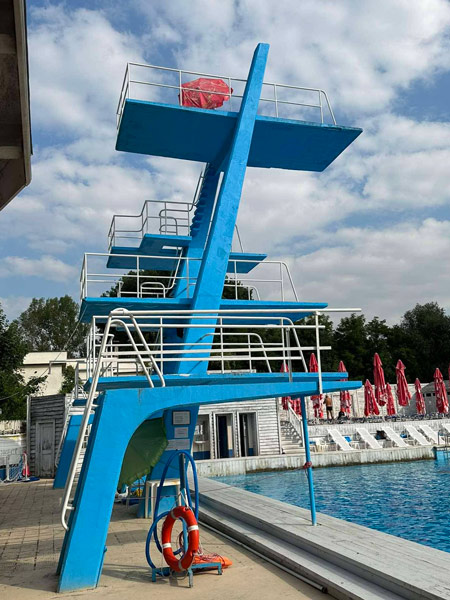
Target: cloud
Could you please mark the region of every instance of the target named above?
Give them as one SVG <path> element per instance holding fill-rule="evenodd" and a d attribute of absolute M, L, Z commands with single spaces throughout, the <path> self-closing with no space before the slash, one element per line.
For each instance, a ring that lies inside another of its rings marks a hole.
<path fill-rule="evenodd" d="M 45 255 L 37 259 L 32 259 L 24 257 L 10 256 L 3 258 L 0 267 L 0 277 L 17 276 L 31 276 L 46 279 L 50 281 L 64 282 L 70 281 L 77 276 L 77 270 L 73 267 L 60 260 L 48 255 Z"/>
<path fill-rule="evenodd" d="M 8 297 L 0 297 L 0 305 L 3 309 L 9 321 L 16 319 L 23 311 L 27 309 L 32 299 L 31 297 L 21 296 L 10 296 Z"/>
<path fill-rule="evenodd" d="M 370 316 L 376 315 L 394 321 L 418 302 L 436 301 L 445 306 L 450 306 L 450 275 L 446 266 L 446 258 L 450 252 L 450 221 L 440 221 L 430 218 L 416 224 L 411 222 L 381 230 L 360 227 L 339 229 L 333 239 L 331 245 L 300 257 L 288 259 L 296 281 L 301 298 L 319 300 L 328 299 L 330 306 L 362 307 L 364 313 Z"/>
<path fill-rule="evenodd" d="M 449 37 L 450 5 L 442 0 L 380 0 L 331 2 L 282 0 L 276 11 L 271 4 L 253 0 L 213 3 L 203 0 L 156 3 L 134 0 L 130 10 L 140 23 L 123 25 L 112 6 L 100 10 L 72 9 L 66 3 L 30 7 L 29 37 L 34 155 L 32 184 L 0 214 L 0 238 L 10 244 L 19 240 L 24 246 L 0 263 L 1 277 L 39 273 L 35 293 L 45 295 L 45 280 L 76 282 L 83 251 L 106 251 L 108 229 L 113 213 L 138 214 L 145 199 L 191 201 L 201 164 L 115 152 L 115 111 L 126 63 L 133 60 L 244 77 L 257 41 L 271 42 L 266 79 L 283 83 L 322 87 L 328 91 L 339 121 L 364 127 L 364 134 L 322 174 L 258 169 L 248 169 L 238 218 L 245 250 L 264 252 L 291 260 L 303 299 L 331 299 L 331 303 L 357 303 L 372 312 L 393 318 L 409 297 L 411 303 L 428 296 L 450 306 L 443 285 L 434 286 L 435 264 L 447 251 L 448 222 L 444 214 L 450 193 L 447 171 L 450 157 L 450 123 L 418 121 L 393 112 L 395 102 L 416 80 L 431 81 L 441 72 L 450 69 Z M 423 271 L 419 280 L 408 259 L 414 259 Z"/>

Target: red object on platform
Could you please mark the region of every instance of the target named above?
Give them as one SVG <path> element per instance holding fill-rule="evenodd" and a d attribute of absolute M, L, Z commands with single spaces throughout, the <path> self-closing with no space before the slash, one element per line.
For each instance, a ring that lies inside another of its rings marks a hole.
<path fill-rule="evenodd" d="M 416 401 L 416 406 L 417 414 L 425 414 L 426 410 L 424 398 L 422 391 L 421 384 L 418 378 L 417 377 L 415 381 Z"/>
<path fill-rule="evenodd" d="M 315 418 L 323 418 L 322 395 L 314 395 L 316 396 L 311 396 L 311 400 L 313 405 L 314 413 Z M 309 367 L 309 372 L 318 372 L 318 363 L 314 353 L 310 354 Z"/>
<path fill-rule="evenodd" d="M 387 415 L 392 416 L 396 414 L 396 410 L 395 403 L 391 387 L 389 383 L 387 383 L 386 386 L 387 402 L 386 409 Z"/>
<path fill-rule="evenodd" d="M 340 390 L 340 411 L 347 415 L 351 415 L 351 396 L 349 390 Z M 338 372 L 347 372 L 346 368 L 342 360 L 340 360 L 338 368 Z M 348 381 L 345 378 L 339 381 Z"/>
<path fill-rule="evenodd" d="M 397 396 L 398 402 L 400 406 L 408 406 L 411 398 L 411 395 L 409 391 L 408 386 L 404 372 L 405 370 L 405 366 L 399 358 L 396 366 L 397 386 Z"/>
<path fill-rule="evenodd" d="M 436 406 L 439 413 L 443 414 L 448 413 L 449 409 L 449 405 L 448 400 L 447 393 L 443 377 L 439 369 L 440 368 L 436 368 L 434 375 L 434 382 L 436 401 Z"/>
<path fill-rule="evenodd" d="M 374 355 L 373 367 L 374 381 L 375 391 L 375 395 L 377 402 L 380 406 L 384 406 L 387 402 L 387 396 L 386 385 L 382 363 L 379 355 L 376 352 Z"/>
<path fill-rule="evenodd" d="M 195 80 L 188 82 L 182 84 L 181 101 L 181 105 L 187 107 L 194 107 L 206 109 L 213 109 L 221 107 L 225 101 L 228 101 L 233 91 L 223 80 L 219 79 L 200 78 Z"/>
<path fill-rule="evenodd" d="M 379 410 L 374 393 L 373 388 L 369 380 L 367 379 L 364 386 L 364 393 L 365 401 L 364 414 L 367 418 L 372 415 L 379 415 Z"/>

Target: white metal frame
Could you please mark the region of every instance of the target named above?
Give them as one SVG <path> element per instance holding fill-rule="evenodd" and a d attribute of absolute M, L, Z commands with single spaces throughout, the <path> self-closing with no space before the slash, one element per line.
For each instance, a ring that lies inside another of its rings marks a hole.
<path fill-rule="evenodd" d="M 202 73 L 195 71 L 183 70 L 139 63 L 129 62 L 126 67 L 125 73 L 117 107 L 117 126 L 119 128 L 126 100 L 137 96 L 135 90 L 137 86 L 153 88 L 156 93 L 155 101 L 159 101 L 158 94 L 163 90 L 171 90 L 174 96 L 172 104 L 177 104 L 181 105 L 184 79 L 195 77 L 222 79 L 228 86 L 228 92 L 214 92 L 215 95 L 224 95 L 229 102 L 225 110 L 238 111 L 243 94 L 243 89 L 247 80 L 228 76 Z M 277 117 L 283 117 L 283 109 L 287 106 L 301 107 L 301 109 L 313 109 L 319 112 L 319 119 L 315 122 L 324 123 L 324 108 L 335 126 L 336 120 L 327 95 L 325 91 L 319 88 L 296 86 L 267 82 L 263 82 L 259 111 L 263 114 L 267 114 L 267 106 L 274 108 L 268 112 Z M 292 93 L 299 94 L 303 98 L 305 94 L 317 97 L 316 101 L 301 102 L 290 99 Z M 206 92 L 201 89 L 189 88 L 189 92 Z M 236 92 L 236 88 L 240 89 L 241 93 Z M 139 70 L 143 75 L 138 74 Z"/>
<path fill-rule="evenodd" d="M 185 290 L 188 298 L 192 296 L 192 289 L 198 278 L 191 276 L 193 263 L 199 263 L 203 259 L 182 256 L 170 257 L 155 255 L 142 255 L 99 253 L 85 253 L 80 274 L 80 300 L 89 296 L 89 285 L 97 284 L 119 285 L 118 296 L 123 297 L 128 296 L 140 298 L 151 297 L 169 297 L 176 284 L 180 282 L 185 282 Z M 256 300 L 261 300 L 260 289 L 257 285 L 271 284 L 271 290 L 275 285 L 278 290 L 278 296 L 271 295 L 270 300 L 287 300 L 300 301 L 287 263 L 283 261 L 265 260 L 256 265 L 250 273 L 239 273 L 239 264 L 254 264 L 256 260 L 246 259 L 230 259 L 228 263 L 233 265 L 233 272 L 229 273 L 223 287 L 234 288 L 235 292 L 235 299 L 239 299 L 239 289 L 246 288 L 249 300 L 254 295 Z M 167 275 L 142 275 L 142 265 L 145 260 L 167 261 Z M 126 258 L 134 262 L 132 269 L 137 273 L 129 275 L 129 269 L 113 269 L 121 273 L 112 272 L 106 268 L 106 263 L 109 258 Z M 136 291 L 122 293 L 123 277 L 136 280 Z M 92 265 L 92 260 L 105 258 L 105 268 L 101 267 L 102 272 L 98 272 Z M 273 271 L 278 270 L 278 275 L 262 276 L 257 273 Z M 162 284 L 160 280 L 167 280 L 167 285 Z M 171 270 L 175 261 L 175 270 Z"/>

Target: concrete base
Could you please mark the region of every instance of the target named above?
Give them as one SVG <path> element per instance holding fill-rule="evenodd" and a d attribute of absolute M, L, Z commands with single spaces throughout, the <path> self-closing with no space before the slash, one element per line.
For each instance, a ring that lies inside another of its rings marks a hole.
<path fill-rule="evenodd" d="M 307 510 L 226 485 L 213 480 L 200 479 L 200 521 L 256 550 L 263 555 L 327 588 L 329 594 L 337 599 L 368 600 L 392 600 L 396 599 L 421 600 L 450 600 L 450 554 L 400 538 L 318 513 L 318 526 L 312 527 Z"/>
<path fill-rule="evenodd" d="M 393 448 L 377 450 L 370 449 L 364 450 L 326 452 L 312 454 L 312 460 L 314 468 L 337 466 L 349 466 L 353 465 L 431 459 L 435 458 L 433 446 L 412 446 L 407 448 Z M 204 477 L 239 475 L 253 472 L 298 469 L 302 468 L 305 462 L 305 453 L 301 453 L 294 455 L 279 455 L 259 457 L 250 457 L 196 461 L 197 468 L 199 476 Z"/>

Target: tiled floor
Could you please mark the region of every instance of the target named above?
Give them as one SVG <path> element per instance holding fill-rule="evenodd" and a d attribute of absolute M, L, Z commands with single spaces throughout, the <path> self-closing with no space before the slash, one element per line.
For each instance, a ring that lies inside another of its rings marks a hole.
<path fill-rule="evenodd" d="M 203 573 L 195 576 L 193 589 L 189 591 L 187 579 L 161 579 L 153 584 L 150 579 L 150 573 L 145 560 L 144 547 L 149 523 L 134 516 L 132 510 L 117 504 L 114 509 L 107 542 L 108 550 L 99 587 L 95 590 L 66 594 L 65 598 L 120 599 L 136 596 L 162 599 L 193 598 L 193 593 L 198 598 L 220 600 L 271 600 L 278 597 L 288 600 L 316 599 L 323 598 L 322 594 L 302 582 L 218 536 L 201 528 L 201 540 L 205 551 L 216 551 L 231 558 L 234 564 L 221 577 L 215 572 Z M 0 598 L 7 600 L 36 600 L 62 598 L 56 593 L 57 579 L 55 573 L 63 537 L 63 530 L 59 520 L 61 491 L 52 489 L 52 480 L 42 480 L 34 483 L 0 484 Z"/>

